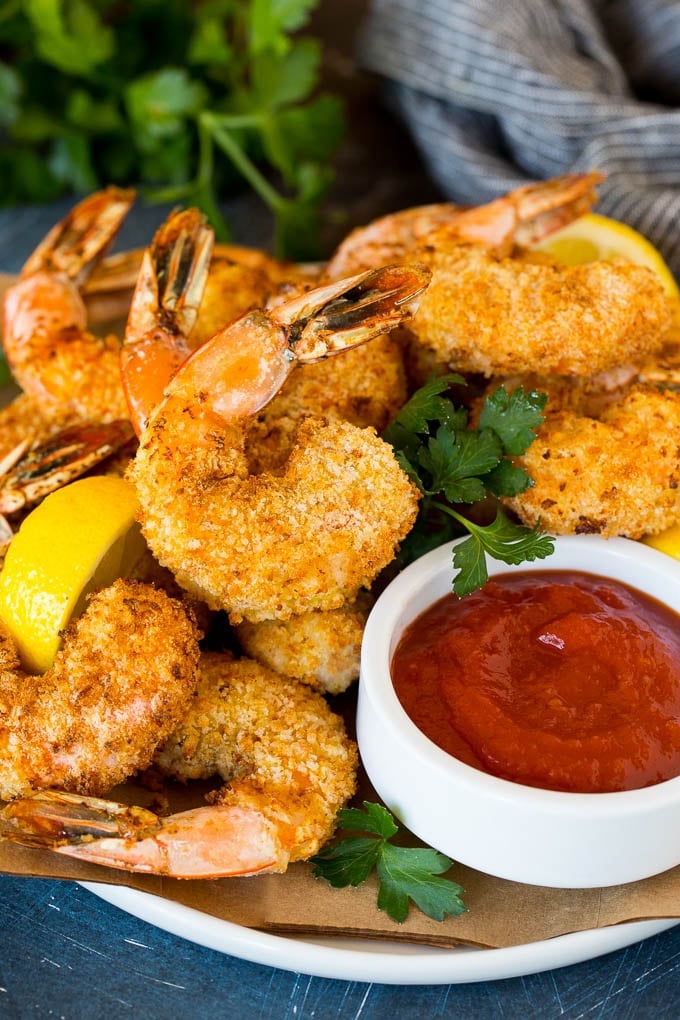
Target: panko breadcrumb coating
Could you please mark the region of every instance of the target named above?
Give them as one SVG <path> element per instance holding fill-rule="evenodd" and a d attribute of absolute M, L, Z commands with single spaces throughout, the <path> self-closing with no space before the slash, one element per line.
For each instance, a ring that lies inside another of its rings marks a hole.
<path fill-rule="evenodd" d="M 90 794 L 100 794 L 149 764 L 159 743 L 165 740 L 187 711 L 198 679 L 198 631 L 182 606 L 161 591 L 135 581 L 121 580 L 91 597 L 83 616 L 70 624 L 52 668 L 41 676 L 27 675 L 21 670 L 15 646 L 3 627 L 0 637 L 0 798 L 9 799 L 50 787 Z"/>
<path fill-rule="evenodd" d="M 396 549 L 415 522 L 419 494 L 396 462 L 392 448 L 369 429 L 359 429 L 347 423 L 308 419 L 301 424 L 295 446 L 282 473 L 250 475 L 244 448 L 244 429 L 239 425 L 213 425 L 209 416 L 175 398 L 168 400 L 143 437 L 129 476 L 136 487 L 141 506 L 140 520 L 145 537 L 155 557 L 172 571 L 180 585 L 216 609 L 226 609 L 233 623 L 285 618 L 315 609 L 334 609 L 355 597 L 393 559 Z"/>
<path fill-rule="evenodd" d="M 247 659 L 234 660 L 214 652 L 203 656 L 200 663 L 201 679 L 190 710 L 155 759 L 155 764 L 167 774 L 184 781 L 219 775 L 227 784 L 216 797 L 216 803 L 256 809 L 271 822 L 280 842 L 280 867 L 274 870 L 284 870 L 289 861 L 305 859 L 315 853 L 333 834 L 337 812 L 355 791 L 358 758 L 355 744 L 347 737 L 342 719 L 333 713 L 322 696 L 297 681 L 286 679 Z"/>
<path fill-rule="evenodd" d="M 236 636 L 247 655 L 284 676 L 295 678 L 328 694 L 339 694 L 346 690 L 359 676 L 361 644 L 365 625 L 372 602 L 371 595 L 362 591 L 356 600 L 338 609 L 323 612 L 317 611 L 295 616 L 285 621 L 268 620 L 257 623 L 242 622 L 236 629 Z"/>
<path fill-rule="evenodd" d="M 500 258 L 479 246 L 465 245 L 430 250 L 430 261 L 434 276 L 409 327 L 417 339 L 455 371 L 493 375 L 537 372 L 543 375 L 590 376 L 620 364 L 635 363 L 660 347 L 671 324 L 670 309 L 661 283 L 651 269 L 618 260 L 574 266 L 530 262 L 515 258 Z M 425 262 L 426 251 L 417 255 Z"/>
<path fill-rule="evenodd" d="M 545 419 L 528 451 L 516 461 L 524 467 L 534 482 L 533 486 L 517 497 L 502 500 L 530 527 L 540 520 L 544 529 L 556 533 L 596 533 L 606 537 L 619 535 L 635 539 L 647 534 L 661 531 L 680 520 L 680 394 L 635 384 L 621 397 L 604 406 L 596 417 L 579 411 L 576 393 L 572 395 L 572 405 L 558 392 L 553 411 L 549 397 Z"/>
<path fill-rule="evenodd" d="M 374 427 L 379 434 L 405 403 L 408 395 L 401 347 L 394 337 L 386 335 L 329 359 L 308 365 L 299 365 L 286 381 L 278 394 L 249 424 L 246 442 L 246 451 L 253 473 L 274 469 L 283 464 L 291 451 L 300 422 L 309 415 L 350 422 L 359 427 Z"/>

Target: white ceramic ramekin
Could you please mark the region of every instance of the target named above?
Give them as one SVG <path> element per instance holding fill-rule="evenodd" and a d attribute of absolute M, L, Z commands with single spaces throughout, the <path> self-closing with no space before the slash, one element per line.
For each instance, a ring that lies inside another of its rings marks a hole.
<path fill-rule="evenodd" d="M 391 681 L 390 662 L 401 633 L 426 607 L 452 590 L 452 544 L 447 544 L 422 557 L 402 572 L 378 599 L 366 626 L 363 644 L 357 718 L 358 741 L 364 766 L 378 794 L 404 825 L 423 841 L 464 864 L 489 874 L 525 883 L 566 888 L 608 886 L 642 879 L 680 864 L 680 777 L 644 789 L 604 794 L 576 794 L 532 788 L 488 775 L 463 763 L 438 748 L 413 724 L 399 703 Z M 680 612 L 680 563 L 665 554 L 626 539 L 604 539 L 594 536 L 557 537 L 553 556 L 515 568 L 498 561 L 489 561 L 489 574 L 518 570 L 574 569 L 623 581 Z"/>

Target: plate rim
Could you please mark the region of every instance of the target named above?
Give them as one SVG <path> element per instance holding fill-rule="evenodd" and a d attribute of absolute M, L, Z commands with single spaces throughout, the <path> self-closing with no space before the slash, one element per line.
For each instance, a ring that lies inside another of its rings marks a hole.
<path fill-rule="evenodd" d="M 629 922 L 571 933 L 533 943 L 495 949 L 479 949 L 463 946 L 453 949 L 337 937 L 284 936 L 245 927 L 155 895 L 128 887 L 89 882 L 77 882 L 81 887 L 104 901 L 166 932 L 207 948 L 250 962 L 316 977 L 356 982 L 404 985 L 460 984 L 525 976 L 586 961 L 631 945 L 677 926 L 679 918 Z"/>

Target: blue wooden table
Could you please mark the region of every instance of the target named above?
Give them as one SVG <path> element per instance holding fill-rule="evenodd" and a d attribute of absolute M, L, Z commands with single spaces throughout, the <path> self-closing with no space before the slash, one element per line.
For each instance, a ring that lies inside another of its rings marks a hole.
<path fill-rule="evenodd" d="M 0 917 L 3 931 L 0 955 L 0 1016 L 13 1020 L 43 1017 L 82 1020 L 104 1017 L 172 1018 L 247 1017 L 251 1020 L 331 1020 L 368 1020 L 455 1017 L 461 1020 L 494 1020 L 498 1018 L 613 1018 L 676 1020 L 680 1012 L 680 927 L 617 952 L 591 961 L 532 976 L 473 984 L 404 986 L 323 979 L 246 962 L 167 934 L 104 902 L 76 884 L 49 880 L 34 880 L 0 877 Z"/>
<path fill-rule="evenodd" d="M 68 1020 L 118 1016 L 189 1018 L 247 1016 L 253 1020 L 277 1018 L 304 1020 L 403 1018 L 553 1018 L 648 1017 L 675 1020 L 680 1016 L 680 926 L 605 956 L 545 973 L 481 983 L 448 985 L 396 985 L 325 979 L 248 962 L 169 934 L 105 902 L 77 884 L 0 876 L 0 1016 L 18 1020 L 40 1016 Z M 47 209 L 27 208 L 0 212 L 0 272 L 16 272 L 46 231 L 72 204 L 66 200 Z M 240 200 L 230 209 L 236 240 L 265 246 L 268 224 L 251 200 Z M 122 230 L 120 248 L 146 243 L 164 211 L 141 204 Z"/>

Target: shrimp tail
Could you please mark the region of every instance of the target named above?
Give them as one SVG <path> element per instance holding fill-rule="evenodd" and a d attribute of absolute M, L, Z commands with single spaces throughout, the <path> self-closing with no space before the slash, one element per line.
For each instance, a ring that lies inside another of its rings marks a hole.
<path fill-rule="evenodd" d="M 114 239 L 135 198 L 134 189 L 122 189 L 112 186 L 90 196 L 80 203 L 60 222 L 56 224 L 34 251 L 23 267 L 22 275 L 42 271 L 63 273 L 80 289 L 101 257 L 105 255 Z"/>
<path fill-rule="evenodd" d="M 165 398 L 181 397 L 195 405 L 197 393 L 209 394 L 210 410 L 225 422 L 248 417 L 266 405 L 279 390 L 296 362 L 316 362 L 361 344 L 381 334 L 392 331 L 412 314 L 418 298 L 431 281 L 431 271 L 421 264 L 384 266 L 315 289 L 266 311 L 254 310 L 228 326 L 188 356 L 165 387 Z"/>
<path fill-rule="evenodd" d="M 0 462 L 0 514 L 11 514 L 31 506 L 49 493 L 73 480 L 114 454 L 135 437 L 129 422 L 120 419 L 107 423 L 84 423 L 69 427 L 42 441 L 30 436 L 20 441 Z"/>
<path fill-rule="evenodd" d="M 529 248 L 590 210 L 596 199 L 595 186 L 604 180 L 604 175 L 595 171 L 567 175 L 527 185 L 484 205 L 457 212 L 441 231 L 442 238 L 450 235 L 461 241 L 479 243 L 492 249 Z"/>
<path fill-rule="evenodd" d="M 206 224 L 203 216 L 196 208 L 174 213 L 158 230 L 149 249 L 144 255 L 130 310 L 121 356 L 121 369 L 124 388 L 132 422 L 139 435 L 151 412 L 162 399 L 164 387 L 190 352 L 187 338 L 195 323 L 208 274 L 214 241 L 213 231 Z"/>
<path fill-rule="evenodd" d="M 356 346 L 381 334 L 392 331 L 417 309 L 417 300 L 427 287 L 431 278 L 431 272 L 425 265 L 414 263 L 401 265 L 391 265 L 368 271 L 318 288 L 275 308 L 270 315 L 274 322 L 289 329 L 289 346 L 296 360 L 307 363 L 314 362 Z"/>
<path fill-rule="evenodd" d="M 193 809 L 162 818 L 144 808 L 51 790 L 11 802 L 0 814 L 0 838 L 35 848 L 47 849 L 82 861 L 133 872 L 160 874 L 175 878 L 202 879 L 251 875 L 265 871 L 285 871 L 289 854 L 281 847 L 272 824 L 258 810 L 232 805 L 211 805 Z"/>

